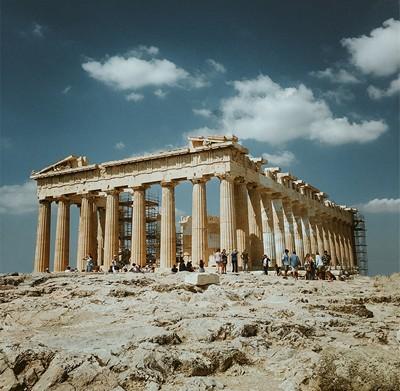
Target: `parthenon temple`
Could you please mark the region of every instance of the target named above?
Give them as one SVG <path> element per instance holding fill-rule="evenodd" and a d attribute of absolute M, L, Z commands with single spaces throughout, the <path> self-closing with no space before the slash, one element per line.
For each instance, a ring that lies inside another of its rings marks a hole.
<path fill-rule="evenodd" d="M 37 182 L 37 192 L 39 204 L 36 248 L 34 264 L 34 271 L 41 272 L 50 267 L 51 205 L 54 201 L 58 206 L 54 250 L 54 271 L 64 271 L 72 260 L 70 256 L 70 206 L 76 204 L 80 208 L 77 257 L 77 270 L 84 269 L 83 259 L 90 252 L 104 271 L 108 269 L 114 256 L 120 252 L 119 227 L 119 207 L 120 193 L 127 192 L 132 194 L 131 261 L 141 265 L 146 265 L 146 217 L 145 213 L 146 189 L 155 184 L 161 185 L 161 221 L 159 258 L 156 264 L 161 268 L 169 268 L 176 263 L 176 238 L 175 189 L 183 180 L 192 182 L 191 259 L 194 264 L 207 259 L 208 248 L 207 237 L 207 181 L 214 177 L 219 178 L 219 195 L 220 211 L 219 220 L 220 248 L 231 252 L 234 248 L 241 252 L 247 248 L 253 267 L 257 267 L 264 253 L 279 265 L 285 248 L 296 251 L 301 261 L 307 253 L 314 254 L 327 250 L 332 258 L 332 266 L 350 269 L 357 266 L 354 242 L 354 216 L 356 209 L 336 204 L 328 199 L 327 194 L 291 174 L 276 167 L 266 167 L 266 160 L 251 157 L 248 150 L 240 144 L 235 136 L 210 136 L 206 137 L 190 137 L 188 147 L 98 164 L 89 164 L 86 157 L 70 156 L 31 175 Z"/>

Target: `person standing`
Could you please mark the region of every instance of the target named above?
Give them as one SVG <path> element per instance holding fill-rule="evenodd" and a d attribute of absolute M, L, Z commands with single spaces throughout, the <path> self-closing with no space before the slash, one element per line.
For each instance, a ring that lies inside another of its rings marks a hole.
<path fill-rule="evenodd" d="M 238 251 L 235 249 L 234 249 L 231 254 L 232 267 L 232 271 L 233 273 L 237 273 L 238 271 Z"/>
<path fill-rule="evenodd" d="M 203 261 L 202 258 L 199 262 L 199 270 L 197 271 L 201 272 L 205 272 L 205 266 Z"/>
<path fill-rule="evenodd" d="M 228 257 L 225 249 L 223 249 L 221 253 L 221 258 L 222 270 L 222 274 L 226 274 L 226 270 L 228 259 Z"/>
<path fill-rule="evenodd" d="M 268 275 L 268 270 L 270 261 L 269 257 L 265 254 L 264 254 L 262 259 L 263 267 L 265 274 Z"/>
<path fill-rule="evenodd" d="M 293 251 L 291 256 L 290 257 L 290 264 L 293 276 L 297 281 L 298 278 L 298 270 L 300 262 L 300 260 L 296 253 L 296 251 Z"/>
<path fill-rule="evenodd" d="M 217 250 L 214 255 L 214 259 L 216 264 L 217 269 L 217 273 L 221 274 L 222 273 L 222 269 L 221 254 L 220 249 L 217 249 Z"/>
<path fill-rule="evenodd" d="M 249 272 L 249 257 L 248 253 L 246 249 L 244 249 L 241 255 L 242 262 L 243 266 L 243 271 Z"/>
<path fill-rule="evenodd" d="M 282 257 L 282 266 L 284 270 L 284 278 L 287 278 L 287 271 L 288 273 L 290 263 L 289 258 L 289 250 L 287 249 L 286 248 Z"/>
<path fill-rule="evenodd" d="M 325 277 L 325 271 L 324 264 L 321 257 L 317 251 L 316 256 L 316 261 L 317 275 L 319 279 L 324 279 Z"/>

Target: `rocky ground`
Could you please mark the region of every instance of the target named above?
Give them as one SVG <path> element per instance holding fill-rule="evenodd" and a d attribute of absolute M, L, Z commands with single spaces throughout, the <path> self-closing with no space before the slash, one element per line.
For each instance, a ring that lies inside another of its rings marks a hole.
<path fill-rule="evenodd" d="M 67 390 L 159 390 L 163 391 L 190 390 L 400 390 L 400 275 L 373 278 L 359 277 L 347 282 L 302 281 L 258 274 L 223 275 L 220 284 L 202 288 L 184 284 L 185 272 L 177 275 L 149 274 L 90 275 L 62 274 L 0 276 L 0 390 Z"/>

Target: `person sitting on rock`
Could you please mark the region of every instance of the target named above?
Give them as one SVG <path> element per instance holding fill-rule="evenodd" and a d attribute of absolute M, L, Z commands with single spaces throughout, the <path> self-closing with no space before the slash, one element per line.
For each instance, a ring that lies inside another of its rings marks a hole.
<path fill-rule="evenodd" d="M 179 271 L 186 271 L 187 269 L 184 261 L 182 257 L 179 264 Z"/>
<path fill-rule="evenodd" d="M 66 268 L 65 272 L 72 272 L 71 267 L 68 265 Z"/>
<path fill-rule="evenodd" d="M 186 266 L 186 270 L 190 272 L 194 272 L 194 267 L 193 269 L 192 262 L 190 261 L 188 261 Z"/>
<path fill-rule="evenodd" d="M 178 267 L 177 269 L 176 265 L 175 263 L 171 269 L 172 274 L 173 273 L 177 273 L 178 271 Z"/>
<path fill-rule="evenodd" d="M 199 261 L 199 270 L 197 271 L 201 272 L 205 272 L 204 263 L 202 259 Z"/>

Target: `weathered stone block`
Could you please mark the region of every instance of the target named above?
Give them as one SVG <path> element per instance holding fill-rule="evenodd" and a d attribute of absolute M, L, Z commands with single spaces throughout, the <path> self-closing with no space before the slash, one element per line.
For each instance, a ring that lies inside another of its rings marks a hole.
<path fill-rule="evenodd" d="M 219 275 L 211 273 L 189 273 L 185 278 L 185 283 L 201 286 L 201 285 L 218 284 L 219 284 Z"/>

